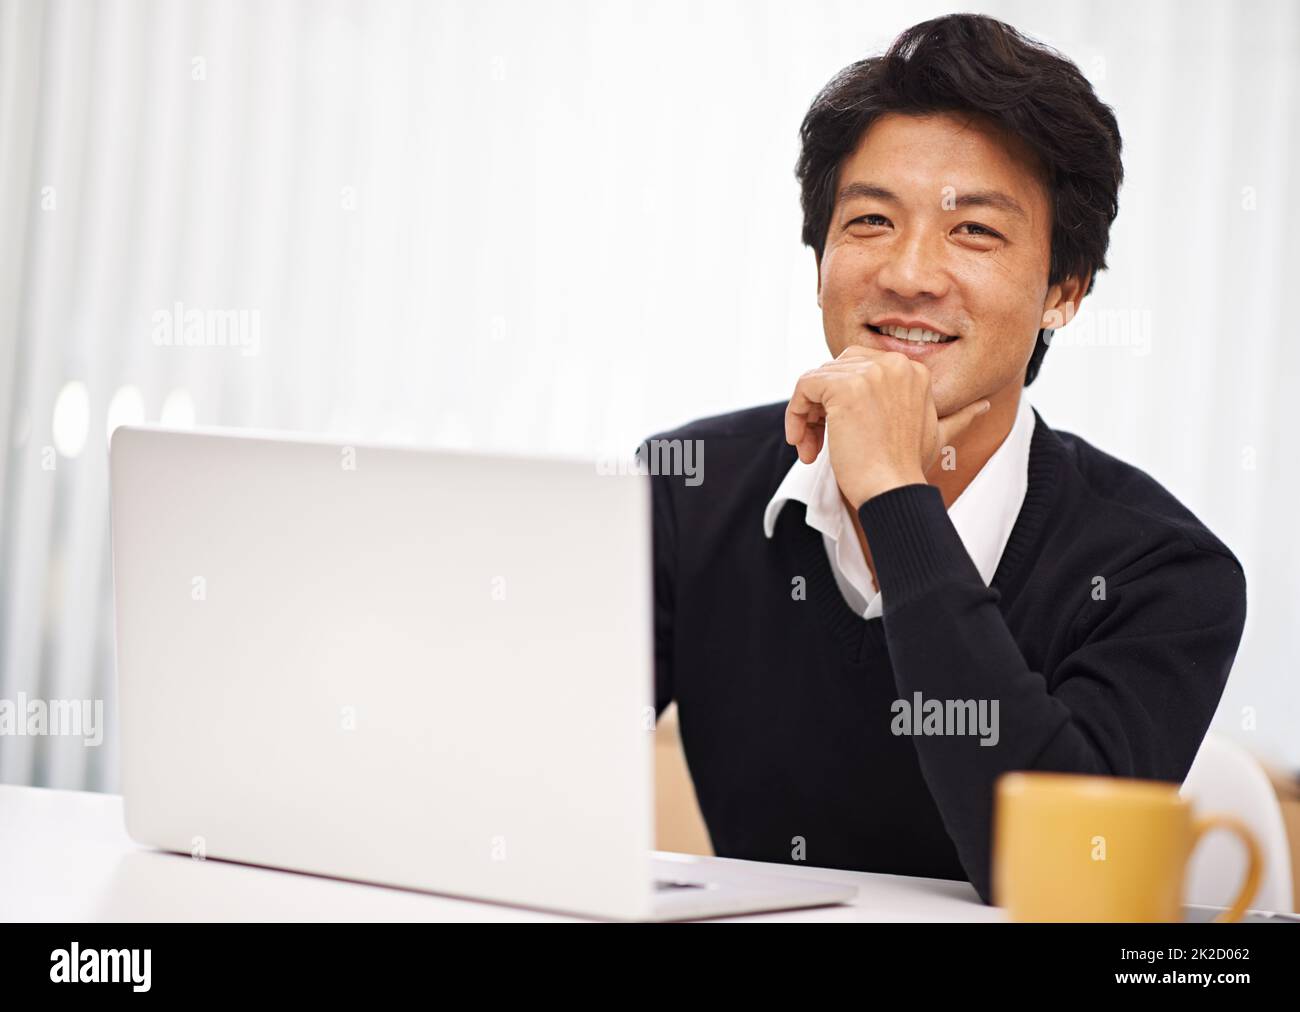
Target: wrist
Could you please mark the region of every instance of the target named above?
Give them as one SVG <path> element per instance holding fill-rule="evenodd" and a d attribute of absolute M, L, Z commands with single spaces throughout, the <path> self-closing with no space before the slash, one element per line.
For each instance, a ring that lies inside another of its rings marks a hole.
<path fill-rule="evenodd" d="M 918 468 L 914 470 L 893 470 L 871 476 L 856 486 L 848 496 L 854 511 L 860 509 L 862 505 L 871 499 L 885 492 L 908 485 L 927 483 L 923 472 Z"/>

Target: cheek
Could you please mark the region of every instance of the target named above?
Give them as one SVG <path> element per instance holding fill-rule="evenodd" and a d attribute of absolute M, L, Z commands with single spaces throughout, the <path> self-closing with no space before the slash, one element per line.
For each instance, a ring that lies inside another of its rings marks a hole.
<path fill-rule="evenodd" d="M 977 303 L 987 311 L 996 314 L 1025 301 L 1025 292 L 1034 285 L 1030 281 L 1038 282 L 1037 276 L 1002 251 L 990 251 L 983 253 L 956 257 L 948 270 L 955 284 L 971 303 Z"/>
<path fill-rule="evenodd" d="M 872 270 L 871 263 L 864 250 L 848 245 L 841 245 L 827 249 L 823 257 L 821 270 L 823 303 L 825 305 L 857 298 Z"/>
<path fill-rule="evenodd" d="M 966 308 L 973 319 L 979 322 L 985 352 L 990 359 L 1012 361 L 1027 356 L 1032 350 L 1041 321 L 1041 304 L 1047 293 L 1041 278 L 1004 261 L 990 262 L 975 270 L 966 271 L 960 282 Z"/>

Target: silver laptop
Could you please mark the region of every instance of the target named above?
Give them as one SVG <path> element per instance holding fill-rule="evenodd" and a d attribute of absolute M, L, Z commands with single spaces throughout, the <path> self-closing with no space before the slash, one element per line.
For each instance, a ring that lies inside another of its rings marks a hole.
<path fill-rule="evenodd" d="M 251 434 L 118 428 L 111 443 L 112 527 L 123 790 L 128 831 L 136 841 L 167 850 L 607 919 L 671 920 L 831 904 L 852 899 L 857 889 L 793 875 L 754 874 L 745 867 L 653 855 L 652 593 L 648 478 L 600 473 L 594 464 L 387 448 Z"/>

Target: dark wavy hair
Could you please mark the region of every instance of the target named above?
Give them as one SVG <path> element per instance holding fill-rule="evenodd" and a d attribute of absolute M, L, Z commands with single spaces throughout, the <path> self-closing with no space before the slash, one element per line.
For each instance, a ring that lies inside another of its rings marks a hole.
<path fill-rule="evenodd" d="M 972 113 L 985 117 L 1024 140 L 1041 161 L 1053 209 L 1049 286 L 1072 276 L 1090 278 L 1084 295 L 1092 291 L 1097 272 L 1105 269 L 1110 227 L 1118 211 L 1118 191 L 1122 181 L 1121 138 L 1113 111 L 1097 97 L 1091 85 L 1071 60 L 1000 21 L 982 15 L 956 14 L 920 23 L 903 32 L 883 55 L 857 61 L 840 72 L 817 94 L 800 128 L 801 150 L 796 168 L 803 212 L 802 240 L 821 258 L 834 206 L 839 168 L 872 123 L 884 114 Z M 1041 329 L 1024 377 L 1026 387 L 1036 378 L 1052 332 Z"/>

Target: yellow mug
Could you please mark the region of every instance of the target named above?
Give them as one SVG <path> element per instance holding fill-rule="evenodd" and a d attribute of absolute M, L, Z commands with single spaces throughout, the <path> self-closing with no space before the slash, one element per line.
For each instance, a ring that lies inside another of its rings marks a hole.
<path fill-rule="evenodd" d="M 1226 828 L 1237 834 L 1247 847 L 1249 866 L 1237 899 L 1216 921 L 1239 921 L 1256 894 L 1262 873 L 1262 853 L 1254 835 L 1237 819 L 1223 815 L 1196 817 L 1174 783 L 1060 773 L 1018 772 L 1003 775 L 997 782 L 992 877 L 993 899 L 1015 921 L 1181 921 L 1186 867 L 1197 842 L 1212 828 Z"/>

